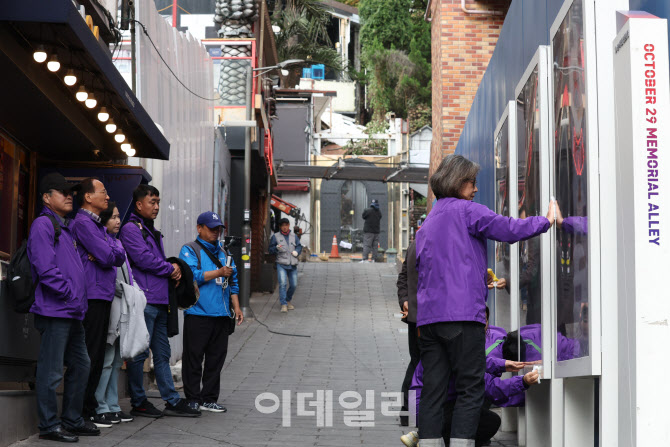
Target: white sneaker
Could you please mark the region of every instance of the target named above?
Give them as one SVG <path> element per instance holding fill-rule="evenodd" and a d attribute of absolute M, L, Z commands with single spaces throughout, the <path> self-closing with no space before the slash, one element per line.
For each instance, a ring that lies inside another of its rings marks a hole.
<path fill-rule="evenodd" d="M 204 403 L 199 407 L 200 411 L 208 411 L 218 413 L 223 413 L 227 412 L 227 409 L 221 405 L 217 403 L 211 402 L 207 402 L 209 403 Z"/>
<path fill-rule="evenodd" d="M 418 445 L 419 440 L 418 433 L 414 431 L 413 431 L 401 436 L 400 440 L 403 444 L 408 447 L 417 447 Z"/>
<path fill-rule="evenodd" d="M 280 312 L 284 313 L 288 312 L 288 308 L 287 305 L 282 305 L 280 311 Z"/>

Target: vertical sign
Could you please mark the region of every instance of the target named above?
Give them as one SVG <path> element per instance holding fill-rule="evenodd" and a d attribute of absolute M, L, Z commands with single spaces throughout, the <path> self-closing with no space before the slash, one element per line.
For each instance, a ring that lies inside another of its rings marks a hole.
<path fill-rule="evenodd" d="M 636 446 L 667 445 L 670 429 L 663 406 L 670 400 L 670 390 L 653 379 L 654 371 L 669 371 L 670 356 L 663 352 L 670 342 L 670 303 L 667 278 L 670 265 L 670 109 L 668 44 L 667 21 L 644 13 L 619 13 L 620 22 L 627 20 L 613 42 L 615 91 L 615 111 L 617 196 L 616 203 L 617 240 L 602 243 L 617 243 L 619 327 L 619 445 Z M 602 222 L 614 219 L 613 210 L 602 209 Z M 603 297 L 603 305 L 607 305 L 608 297 Z"/>

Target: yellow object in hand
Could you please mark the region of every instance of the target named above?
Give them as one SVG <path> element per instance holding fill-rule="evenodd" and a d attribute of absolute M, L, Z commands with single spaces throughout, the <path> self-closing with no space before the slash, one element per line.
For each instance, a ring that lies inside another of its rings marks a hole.
<path fill-rule="evenodd" d="M 498 279 L 495 274 L 491 268 L 488 268 L 487 270 L 488 274 L 492 277 L 493 281 L 496 282 L 498 281 Z"/>

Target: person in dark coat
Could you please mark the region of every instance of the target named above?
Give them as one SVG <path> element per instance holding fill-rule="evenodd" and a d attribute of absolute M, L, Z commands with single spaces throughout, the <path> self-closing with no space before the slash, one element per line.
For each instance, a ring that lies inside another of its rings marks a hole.
<path fill-rule="evenodd" d="M 380 231 L 380 222 L 382 218 L 382 214 L 377 200 L 373 199 L 369 208 L 365 209 L 362 216 L 365 221 L 363 231 L 364 232 L 363 249 L 363 262 L 368 261 L 368 254 L 372 253 L 374 262 L 376 257 Z"/>
<path fill-rule="evenodd" d="M 410 358 L 401 390 L 403 394 L 403 411 L 408 411 L 408 395 L 411 382 L 416 367 L 420 359 L 420 356 L 416 326 L 417 290 L 418 275 L 416 267 L 416 244 L 413 240 L 408 248 L 406 257 L 402 265 L 402 269 L 397 280 L 398 295 L 399 305 L 404 315 L 403 321 L 408 324 L 408 343 Z M 401 426 L 408 426 L 408 416 L 401 416 Z"/>

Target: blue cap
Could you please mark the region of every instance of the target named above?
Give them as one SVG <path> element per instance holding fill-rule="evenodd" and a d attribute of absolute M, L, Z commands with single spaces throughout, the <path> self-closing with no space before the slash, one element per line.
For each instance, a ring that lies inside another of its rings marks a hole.
<path fill-rule="evenodd" d="M 219 215 L 211 211 L 206 212 L 202 213 L 198 216 L 197 223 L 199 225 L 205 225 L 210 228 L 223 227 L 225 228 L 225 226 L 221 220 Z"/>

